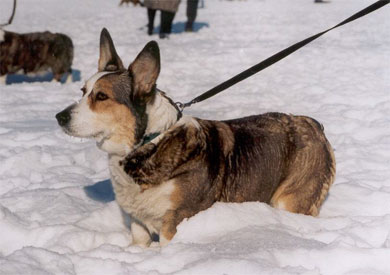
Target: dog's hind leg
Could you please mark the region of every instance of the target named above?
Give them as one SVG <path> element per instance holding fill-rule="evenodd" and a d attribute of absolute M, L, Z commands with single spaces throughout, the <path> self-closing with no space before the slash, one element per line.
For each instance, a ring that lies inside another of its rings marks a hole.
<path fill-rule="evenodd" d="M 0 85 L 6 85 L 6 81 L 7 75 L 4 75 L 0 76 Z"/>
<path fill-rule="evenodd" d="M 162 227 L 160 231 L 159 237 L 160 241 L 160 246 L 165 246 L 169 243 L 176 233 L 177 232 L 176 227 L 180 222 L 178 219 L 176 211 L 168 211 L 163 218 L 163 222 Z"/>
<path fill-rule="evenodd" d="M 176 233 L 177 231 L 177 227 L 183 219 L 188 218 L 194 215 L 200 211 L 205 209 L 190 209 L 182 208 L 180 209 L 167 211 L 163 218 L 162 227 L 161 227 L 159 236 L 160 242 L 160 246 L 166 246 L 172 239 Z"/>
<path fill-rule="evenodd" d="M 61 80 L 63 75 L 62 73 L 54 73 L 53 80 L 54 81 L 60 82 L 61 84 Z"/>
<path fill-rule="evenodd" d="M 270 203 L 273 207 L 286 210 L 291 212 L 304 214 L 308 215 L 317 216 L 321 205 L 325 199 L 329 189 L 335 178 L 335 160 L 333 151 L 323 134 L 320 142 L 305 135 L 299 141 L 302 146 L 294 155 L 286 177 L 281 183 L 273 195 Z"/>
<path fill-rule="evenodd" d="M 289 212 L 315 216 L 317 216 L 319 212 L 319 209 L 327 194 L 331 184 L 331 180 L 319 181 L 313 179 L 302 183 L 289 180 L 284 181 L 280 187 L 276 191 L 271 200 L 271 205 L 276 208 L 289 211 Z"/>
<path fill-rule="evenodd" d="M 72 83 L 73 81 L 72 70 L 70 70 L 70 71 L 64 74 L 65 78 L 64 83 L 67 84 Z"/>
<path fill-rule="evenodd" d="M 273 207 L 289 211 L 295 213 L 299 213 L 307 215 L 317 216 L 321 205 L 325 199 L 329 189 L 334 180 L 335 173 L 335 169 L 333 164 L 324 171 L 313 171 L 305 175 L 299 172 L 301 171 L 296 171 L 297 174 L 293 174 L 282 182 L 272 197 L 270 203 Z"/>

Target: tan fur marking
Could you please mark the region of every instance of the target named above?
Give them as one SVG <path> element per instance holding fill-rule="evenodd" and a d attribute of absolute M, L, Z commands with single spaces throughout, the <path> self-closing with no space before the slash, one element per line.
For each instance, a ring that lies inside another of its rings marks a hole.
<path fill-rule="evenodd" d="M 114 100 L 113 90 L 113 86 L 112 82 L 107 79 L 103 78 L 96 82 L 93 88 L 93 92 L 89 95 L 88 102 L 91 110 L 95 111 L 93 112 L 104 113 L 111 112 L 116 109 L 112 109 L 112 104 Z M 98 92 L 102 92 L 110 98 L 104 101 L 98 101 L 95 99 Z"/>
<path fill-rule="evenodd" d="M 167 211 L 162 220 L 162 226 L 160 232 L 160 245 L 163 246 L 169 243 L 169 241 L 173 238 L 176 233 L 176 229 L 177 225 L 183 220 L 182 212 L 180 216 L 176 211 L 186 198 L 185 194 L 181 190 L 179 185 L 175 185 L 175 188 L 170 197 L 171 207 L 169 211 Z M 187 216 L 192 216 L 191 214 Z"/>
<path fill-rule="evenodd" d="M 103 78 L 98 80 L 94 86 L 93 91 L 88 98 L 88 104 L 91 110 L 99 115 L 99 120 L 106 125 L 111 125 L 113 135 L 109 138 L 112 142 L 120 144 L 126 144 L 130 146 L 134 145 L 135 141 L 135 135 L 134 131 L 136 123 L 136 119 L 129 109 L 124 105 L 117 102 L 114 97 L 113 90 L 113 85 L 109 78 Z M 108 96 L 108 99 L 102 101 L 96 100 L 96 96 L 98 92 L 102 92 Z"/>
<path fill-rule="evenodd" d="M 328 179 L 327 178 L 327 183 L 323 185 L 320 196 L 315 205 L 313 205 L 313 209 L 315 207 L 317 211 L 317 214 L 315 215 L 318 215 L 320 206 L 321 206 L 327 195 L 331 185 L 332 185 L 335 179 L 336 171 L 336 162 L 333 149 L 331 147 L 329 143 L 327 143 L 327 148 L 331 155 L 331 159 L 333 160 L 330 169 L 331 172 Z M 311 210 L 314 211 L 314 210 L 315 209 Z"/>
<path fill-rule="evenodd" d="M 302 146 L 293 161 L 287 177 L 280 185 L 273 195 L 271 202 L 272 206 L 292 212 L 315 216 L 318 215 L 320 206 L 325 199 L 329 189 L 334 180 L 335 174 L 335 159 L 333 150 L 323 134 L 321 125 L 317 125 L 312 119 L 305 117 L 294 117 L 297 132 L 301 134 L 298 143 Z M 323 163 L 324 155 L 329 153 L 329 163 Z M 315 140 L 319 140 L 323 143 L 315 143 Z M 308 124 L 312 127 L 308 128 Z M 328 169 L 329 173 L 325 173 Z"/>
<path fill-rule="evenodd" d="M 167 244 L 173 238 L 177 231 L 175 227 L 179 224 L 177 223 L 174 211 L 166 211 L 168 212 L 164 215 L 163 220 L 162 227 L 160 233 L 160 244 L 163 246 Z"/>

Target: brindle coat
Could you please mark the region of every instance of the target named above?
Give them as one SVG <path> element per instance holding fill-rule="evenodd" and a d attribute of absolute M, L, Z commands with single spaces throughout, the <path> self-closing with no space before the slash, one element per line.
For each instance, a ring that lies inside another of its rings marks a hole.
<path fill-rule="evenodd" d="M 217 201 L 228 202 L 261 201 L 292 212 L 316 216 L 334 178 L 335 172 L 335 162 L 332 149 L 325 136 L 321 125 L 316 121 L 308 117 L 287 115 L 279 113 L 267 113 L 267 114 L 226 121 L 213 121 L 196 119 L 196 123 L 177 126 L 167 132 L 157 144 L 149 143 L 139 148 L 127 157 L 124 163 L 125 171 L 139 184 L 145 189 L 151 188 L 164 182 L 174 179 L 176 184 L 176 190 L 171 199 L 175 204 L 163 219 L 162 232 L 167 239 L 171 239 L 176 232 L 176 227 L 182 220 L 208 208 Z"/>
<path fill-rule="evenodd" d="M 71 72 L 71 68 L 73 57 L 73 44 L 70 38 L 63 34 L 58 33 L 42 32 L 21 34 L 0 30 L 4 33 L 4 37 L 0 44 L 0 76 L 16 73 L 21 70 L 26 74 L 29 73 L 34 73 L 46 70 L 51 69 L 56 80 L 60 81 L 63 74 Z"/>

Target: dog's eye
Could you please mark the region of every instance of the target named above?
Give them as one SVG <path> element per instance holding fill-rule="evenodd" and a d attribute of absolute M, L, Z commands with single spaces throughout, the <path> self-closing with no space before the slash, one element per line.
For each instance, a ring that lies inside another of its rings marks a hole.
<path fill-rule="evenodd" d="M 84 87 L 82 88 L 81 89 L 81 90 L 83 94 L 83 97 L 86 93 L 86 88 Z"/>
<path fill-rule="evenodd" d="M 105 93 L 101 92 L 98 92 L 96 95 L 96 100 L 100 101 L 104 101 L 104 100 L 108 99 L 108 97 Z"/>

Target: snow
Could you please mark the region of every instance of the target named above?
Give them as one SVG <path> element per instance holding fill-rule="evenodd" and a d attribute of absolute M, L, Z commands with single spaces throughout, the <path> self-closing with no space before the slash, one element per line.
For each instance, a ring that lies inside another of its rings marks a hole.
<path fill-rule="evenodd" d="M 187 101 L 284 48 L 311 35 L 335 25 L 373 2 L 366 0 L 340 0 L 325 4 L 315 4 L 309 0 L 289 0 L 205 1 L 205 8 L 199 9 L 195 33 L 183 33 L 185 19 L 185 0 L 175 18 L 174 32 L 167 41 L 146 35 L 146 11 L 140 7 L 118 7 L 119 1 L 91 0 L 26 0 L 19 3 L 13 23 L 5 28 L 10 31 L 23 32 L 42 31 L 63 32 L 71 37 L 75 46 L 74 82 L 64 85 L 54 82 L 23 82 L 17 77 L 7 78 L 9 84 L 0 88 L 0 274 L 261 274 L 390 274 L 390 43 L 390 6 L 331 32 L 273 66 L 215 97 L 186 110 L 187 114 L 210 119 L 226 119 L 271 111 L 277 111 L 312 116 L 324 125 L 327 136 L 336 151 L 337 178 L 317 218 L 277 210 L 260 203 L 227 204 L 219 203 L 180 224 L 176 235 L 168 246 L 161 248 L 155 243 L 148 249 L 130 246 L 131 237 L 113 196 L 107 166 L 107 156 L 91 141 L 72 138 L 62 133 L 55 120 L 55 114 L 79 98 L 84 81 L 97 71 L 99 36 L 102 27 L 108 27 L 124 64 L 128 65 L 150 39 L 157 39 L 161 47 L 162 68 L 157 87 L 167 92 L 176 101 Z M 6 22 L 12 10 L 12 1 L 0 1 L 0 22 Z"/>

